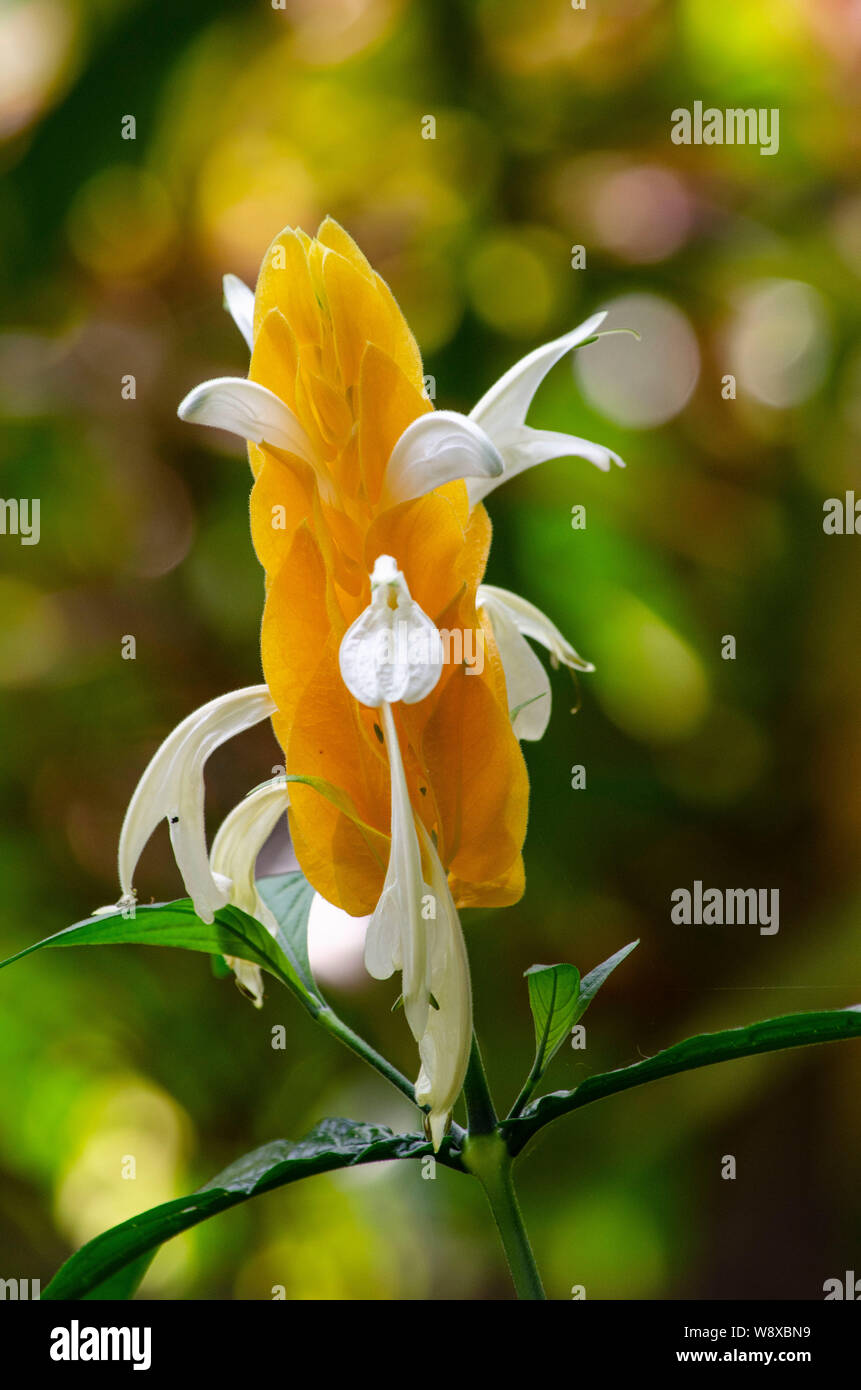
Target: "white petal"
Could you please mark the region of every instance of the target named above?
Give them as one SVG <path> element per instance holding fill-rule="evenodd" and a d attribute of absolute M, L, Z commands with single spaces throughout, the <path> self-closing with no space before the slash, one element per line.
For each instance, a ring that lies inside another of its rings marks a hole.
<path fill-rule="evenodd" d="M 607 315 L 605 311 L 594 315 L 569 333 L 534 350 L 509 369 L 485 394 L 470 413 L 470 417 L 495 438 L 498 431 L 502 431 L 514 424 L 523 424 L 530 405 L 539 386 L 551 368 L 568 352 L 593 335 Z"/>
<path fill-rule="evenodd" d="M 498 611 L 504 612 L 514 623 L 520 633 L 540 643 L 549 651 L 554 664 L 561 663 L 571 668 L 590 672 L 595 670 L 594 666 L 579 655 L 559 630 L 541 610 L 520 596 L 510 591 L 490 585 L 479 585 L 476 600 L 477 607 L 483 607 L 490 613 L 491 622 Z"/>
<path fill-rule="evenodd" d="M 551 709 L 551 687 L 547 671 L 517 627 L 509 612 L 503 605 L 485 601 L 483 605 L 490 618 L 494 636 L 502 662 L 505 677 L 508 703 L 515 733 L 519 739 L 536 741 L 542 738 L 548 725 Z"/>
<path fill-rule="evenodd" d="M 428 925 L 423 913 L 423 900 L 431 891 L 423 878 L 418 838 L 391 707 L 385 702 L 380 708 L 391 778 L 391 850 L 383 891 L 368 928 L 365 951 L 365 966 L 375 978 L 387 978 L 397 969 L 401 970 L 405 1015 L 414 1037 L 420 1040 L 427 1024 L 429 1009 L 430 971 Z"/>
<path fill-rule="evenodd" d="M 468 958 L 459 917 L 436 849 L 424 826 L 420 824 L 422 842 L 430 867 L 431 888 L 436 906 L 436 916 L 429 924 L 432 940 L 431 991 L 439 1008 L 429 1010 L 426 1028 L 419 1042 L 421 1069 L 415 1088 L 417 1104 L 430 1107 L 429 1122 L 434 1148 L 438 1149 L 448 1127 L 452 1110 L 462 1089 L 469 1058 L 473 1029 L 471 985 Z"/>
<path fill-rule="evenodd" d="M 235 807 L 223 821 L 214 839 L 210 856 L 211 869 L 217 881 L 222 876 L 229 884 L 229 901 L 261 922 L 273 935 L 277 930 L 276 919 L 257 891 L 255 877 L 255 867 L 258 855 L 280 819 L 288 810 L 289 794 L 287 785 L 283 780 L 277 779 L 257 788 Z"/>
<path fill-rule="evenodd" d="M 225 956 L 224 960 L 233 972 L 240 992 L 250 999 L 255 1008 L 261 1008 L 263 1003 L 264 988 L 261 968 L 255 963 L 243 960 L 237 957 Z"/>
<path fill-rule="evenodd" d="M 224 429 L 257 444 L 265 443 L 297 455 L 314 466 L 314 457 L 311 443 L 299 420 L 279 397 L 258 383 L 242 378 L 223 377 L 204 382 L 186 396 L 178 408 L 179 417 L 190 422 Z"/>
<path fill-rule="evenodd" d="M 405 580 L 391 556 L 379 556 L 371 578 L 372 601 L 348 629 L 339 648 L 339 663 L 343 680 L 356 699 L 370 708 L 399 701 L 410 704 L 423 699 L 436 686 L 442 670 L 443 652 L 441 636 L 431 620 L 411 597 Z"/>
<path fill-rule="evenodd" d="M 236 275 L 226 274 L 223 278 L 224 307 L 230 314 L 237 327 L 242 334 L 250 350 L 253 350 L 253 330 L 254 292 Z"/>
<path fill-rule="evenodd" d="M 119 855 L 119 877 L 124 898 L 133 898 L 133 874 L 144 847 L 162 817 L 168 819 L 174 852 L 185 886 L 202 921 L 212 922 L 215 910 L 228 900 L 224 887 L 214 879 L 207 854 L 204 821 L 204 765 L 211 752 L 225 741 L 273 714 L 275 707 L 266 685 L 257 685 L 218 697 L 190 715 L 170 734 L 151 759 L 131 799 L 120 834 Z"/>
<path fill-rule="evenodd" d="M 396 444 L 388 461 L 381 505 L 388 506 L 427 494 L 435 488 L 451 481 L 472 477 L 501 478 L 504 470 L 503 460 L 494 444 L 485 432 L 467 416 L 451 411 L 434 411 L 422 415 L 408 426 Z"/>
<path fill-rule="evenodd" d="M 625 463 L 618 454 L 608 448 L 576 436 L 560 432 L 537 430 L 525 425 L 514 425 L 496 434 L 495 441 L 505 462 L 505 476 L 498 479 L 467 479 L 466 483 L 470 504 L 474 505 L 501 483 L 540 463 L 562 457 L 582 457 L 604 471 L 609 471 L 613 463 L 624 469 Z"/>
<path fill-rule="evenodd" d="M 229 901 L 258 920 L 274 935 L 277 931 L 277 921 L 257 890 L 254 871 L 258 855 L 281 817 L 287 810 L 289 798 L 286 782 L 277 780 L 256 789 L 234 808 L 221 824 L 212 845 L 210 864 L 216 882 L 223 883 L 229 895 Z M 240 990 L 260 1009 L 263 1001 L 263 982 L 261 968 L 255 963 L 233 956 L 226 956 L 225 960 L 233 971 Z"/>
<path fill-rule="evenodd" d="M 606 317 L 606 312 L 593 316 L 571 332 L 533 351 L 512 367 L 481 399 L 470 414 L 470 418 L 482 427 L 493 441 L 504 461 L 504 474 L 499 478 L 467 478 L 467 488 L 471 506 L 475 505 L 501 483 L 529 468 L 547 460 L 567 456 L 584 457 L 606 472 L 614 462 L 624 468 L 622 460 L 613 451 L 573 435 L 532 429 L 525 424 L 526 416 L 536 391 L 551 368 L 567 353 L 590 338 Z"/>

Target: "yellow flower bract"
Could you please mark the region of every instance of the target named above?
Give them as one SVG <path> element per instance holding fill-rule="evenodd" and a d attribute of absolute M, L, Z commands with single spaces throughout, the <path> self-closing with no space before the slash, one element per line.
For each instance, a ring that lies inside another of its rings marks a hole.
<path fill-rule="evenodd" d="M 388 457 L 406 426 L 432 407 L 424 392 L 418 346 L 387 286 L 338 223 L 326 218 L 314 239 L 288 228 L 275 239 L 264 258 L 255 295 L 254 346 L 249 377 L 278 395 L 297 416 L 311 442 L 314 464 L 270 445 L 248 445 L 252 469 L 251 522 L 255 549 L 267 575 L 261 650 L 264 674 L 278 711 L 273 720 L 289 773 L 328 783 L 329 795 L 310 785 L 291 784 L 290 824 L 296 853 L 307 878 L 327 899 L 355 915 L 372 912 L 380 896 L 389 852 L 390 774 L 376 714 L 353 699 L 339 674 L 338 647 L 347 628 L 370 601 L 369 574 L 379 554 L 394 556 L 416 601 L 440 629 L 484 632 L 484 670 L 468 674 L 464 665 L 446 665 L 436 690 L 416 705 L 394 707 L 412 806 L 435 839 L 458 906 L 505 905 L 523 893 L 522 847 L 527 820 L 528 776 L 509 715 L 504 674 L 489 626 L 476 614 L 475 593 L 484 573 L 492 528 L 483 505 L 470 509 L 463 482 L 448 483 L 417 499 L 386 507 L 380 501 Z"/>

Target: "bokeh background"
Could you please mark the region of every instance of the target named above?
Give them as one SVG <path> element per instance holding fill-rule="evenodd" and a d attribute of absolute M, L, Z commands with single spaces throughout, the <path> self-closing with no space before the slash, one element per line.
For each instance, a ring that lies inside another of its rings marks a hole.
<path fill-rule="evenodd" d="M 344 223 L 392 285 L 420 340 L 439 406 L 465 409 L 514 359 L 603 306 L 643 339 L 610 338 L 554 370 L 529 418 L 612 445 L 629 464 L 609 477 L 571 459 L 546 465 L 491 496 L 495 536 L 489 578 L 538 602 L 598 667 L 576 692 L 559 672 L 549 735 L 527 751 L 533 788 L 525 899 L 505 912 L 466 915 L 480 1035 L 499 1104 L 514 1098 L 532 1055 L 524 968 L 565 959 L 586 970 L 636 936 L 642 941 L 587 1015 L 587 1051 L 562 1050 L 548 1079 L 551 1089 L 635 1060 L 692 1033 L 800 1009 L 857 1003 L 861 753 L 858 537 L 822 534 L 823 502 L 861 485 L 861 209 L 858 107 L 861 7 L 849 0 L 592 0 L 579 12 L 565 0 L 287 0 L 283 7 L 226 0 L 4 0 L 0 9 L 1 495 L 42 499 L 39 545 L 0 535 L 0 910 L 4 956 L 114 900 L 116 839 L 127 800 L 152 749 L 184 715 L 216 694 L 259 679 L 261 576 L 248 539 L 246 463 L 235 439 L 179 424 L 175 405 L 202 378 L 245 372 L 246 349 L 220 305 L 224 270 L 253 281 L 265 246 L 284 223 L 312 230 L 327 211 Z M 409 1109 L 273 988 L 259 1015 L 197 955 L 124 947 L 40 954 L 0 976 L 0 1276 L 47 1280 L 68 1252 L 112 1223 L 191 1189 L 249 1148 L 338 1113 L 412 1128 Z M 523 1204 L 552 1296 L 584 1284 L 589 1298 L 821 1298 L 823 1281 L 859 1268 L 859 1048 L 855 1043 L 720 1066 L 598 1103 L 548 1130 L 519 1169 Z M 511 1290 L 479 1190 L 442 1169 L 433 1183 L 405 1163 L 310 1181 L 243 1206 L 165 1248 L 143 1287 L 150 1298 L 262 1299 L 282 1284 L 291 1298 L 509 1298 Z M 314 961 L 336 1007 L 407 1071 L 415 1064 L 403 1020 L 357 962 L 357 933 L 315 926 Z M 780 933 L 672 925 L 669 894 L 693 884 L 780 889 Z M 780 108 L 780 150 L 671 144 L 670 113 L 693 104 Z M 207 786 L 213 823 L 280 760 L 270 733 L 257 729 L 212 758 Z M 158 832 L 136 876 L 143 900 L 180 894 L 165 831 Z M 285 1024 L 288 1049 L 272 1051 L 269 1029 Z M 720 1178 L 725 1154 L 737 1157 L 736 1181 Z M 586 506 L 586 530 L 570 527 L 572 506 Z M 586 790 L 571 789 L 573 765 L 586 766 Z M 725 634 L 737 638 L 736 660 L 720 659 Z M 124 373 L 136 376 L 136 400 L 122 399 Z M 136 140 L 121 139 L 123 116 L 135 115 Z M 122 1180 L 123 1156 L 136 1156 L 136 1180 Z M 722 398 L 724 375 L 737 377 L 737 399 Z M 136 660 L 121 659 L 124 636 L 136 637 Z"/>

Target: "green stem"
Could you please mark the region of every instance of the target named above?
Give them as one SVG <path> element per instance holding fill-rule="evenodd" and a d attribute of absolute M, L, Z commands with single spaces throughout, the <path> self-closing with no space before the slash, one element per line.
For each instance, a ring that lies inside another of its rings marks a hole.
<path fill-rule="evenodd" d="M 530 1300 L 543 1300 L 545 1295 L 520 1210 L 512 1178 L 512 1162 L 505 1143 L 498 1130 L 498 1120 L 489 1089 L 477 1039 L 474 1034 L 464 1087 L 468 1116 L 468 1134 L 463 1143 L 462 1158 L 464 1168 L 478 1178 L 486 1194 L 503 1246 L 518 1297 Z"/>
<path fill-rule="evenodd" d="M 518 1298 L 525 1300 L 544 1300 L 546 1296 L 524 1224 L 512 1178 L 512 1162 L 504 1142 L 498 1132 L 466 1138 L 463 1151 L 463 1165 L 479 1179 L 487 1197 L 503 1246 Z"/>
<path fill-rule="evenodd" d="M 512 1120 L 518 1118 L 530 1099 L 541 1077 L 541 1071 L 536 1069 L 536 1065 L 534 1065 L 510 1111 L 507 1120 Z"/>

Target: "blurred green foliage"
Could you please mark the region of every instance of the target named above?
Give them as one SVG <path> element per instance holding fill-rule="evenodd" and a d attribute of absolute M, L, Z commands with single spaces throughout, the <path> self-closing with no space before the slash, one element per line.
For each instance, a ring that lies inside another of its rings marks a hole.
<path fill-rule="evenodd" d="M 558 1088 L 706 1029 L 797 1009 L 857 1002 L 861 744 L 857 537 L 822 534 L 822 502 L 859 486 L 861 199 L 857 182 L 859 33 L 852 7 L 809 0 L 592 0 L 580 11 L 561 0 L 326 0 L 205 0 L 14 0 L 0 11 L 0 120 L 2 289 L 0 494 L 42 501 L 39 545 L 0 535 L 0 871 L 3 956 L 115 897 L 115 844 L 126 802 L 153 747 L 192 707 L 259 676 L 260 574 L 248 539 L 246 468 L 234 440 L 178 424 L 175 404 L 202 378 L 245 371 L 245 349 L 219 304 L 224 270 L 253 281 L 262 252 L 279 227 L 338 217 L 393 286 L 421 342 L 441 407 L 465 408 L 523 352 L 624 296 L 610 322 L 642 328 L 642 344 L 612 338 L 555 369 L 530 418 L 616 447 L 629 467 L 605 477 L 579 461 L 550 463 L 492 495 L 495 541 L 488 578 L 538 602 L 598 668 L 575 692 L 560 672 L 549 735 L 527 751 L 533 787 L 525 899 L 513 910 L 467 916 L 479 1033 L 499 1103 L 513 1100 L 532 1058 L 526 967 L 566 959 L 585 971 L 637 935 L 642 941 L 589 1012 L 585 1054 L 563 1047 L 547 1079 Z M 49 953 L 0 977 L 0 1276 L 47 1279 L 72 1247 L 112 1223 L 205 1180 L 245 1150 L 335 1113 L 411 1127 L 410 1110 L 278 993 L 258 1015 L 196 956 L 116 948 Z M 547 1131 L 521 1169 L 522 1199 L 552 1297 L 583 1283 L 589 1297 L 813 1297 L 858 1260 L 858 1047 L 745 1061 L 609 1100 Z M 160 1254 L 143 1291 L 154 1297 L 289 1298 L 508 1297 L 510 1290 L 480 1193 L 444 1169 L 429 1183 L 409 1164 L 305 1182 L 224 1216 Z M 668 894 L 692 883 L 780 888 L 781 932 L 673 926 Z M 671 111 L 694 103 L 780 109 L 780 151 L 670 143 Z M 329 988 L 345 1016 L 408 1071 L 414 1059 L 387 989 L 356 974 Z M 259 729 L 213 759 L 208 784 L 213 822 L 280 760 L 270 734 Z M 161 832 L 137 872 L 142 897 L 176 897 L 177 877 Z M 737 1180 L 720 1179 L 722 1155 L 737 1156 Z M 270 1047 L 270 1028 L 287 1026 L 287 1051 Z M 737 660 L 721 660 L 723 635 L 736 636 Z M 571 790 L 573 765 L 586 766 L 587 789 Z M 124 635 L 136 637 L 136 661 L 120 659 Z M 122 374 L 136 376 L 136 399 L 122 399 Z M 737 376 L 737 399 L 722 398 L 725 374 Z M 586 529 L 571 529 L 574 505 L 586 506 Z"/>

